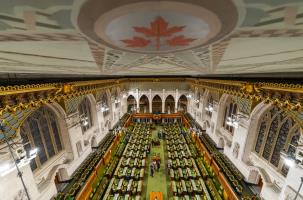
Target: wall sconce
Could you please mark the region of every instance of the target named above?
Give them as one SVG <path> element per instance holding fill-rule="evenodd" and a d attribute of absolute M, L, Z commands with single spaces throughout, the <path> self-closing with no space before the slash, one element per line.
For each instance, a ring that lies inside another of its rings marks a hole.
<path fill-rule="evenodd" d="M 88 124 L 88 117 L 86 116 L 84 116 L 84 114 L 80 116 L 80 122 L 81 126 L 85 126 L 83 127 L 88 126 L 89 122 Z"/>
<path fill-rule="evenodd" d="M 101 107 L 101 112 L 105 112 L 109 110 L 109 107 L 105 104 L 104 103 Z"/>
<path fill-rule="evenodd" d="M 213 104 L 211 103 L 210 102 L 206 108 L 205 106 L 205 110 L 212 113 L 214 110 Z"/>
<path fill-rule="evenodd" d="M 238 114 L 236 115 L 232 114 L 230 118 L 229 116 L 226 121 L 226 124 L 235 128 L 238 128 L 239 126 L 240 117 L 241 118 L 245 118 L 245 116 Z"/>
<path fill-rule="evenodd" d="M 114 103 L 116 104 L 120 103 L 120 99 L 115 98 Z"/>

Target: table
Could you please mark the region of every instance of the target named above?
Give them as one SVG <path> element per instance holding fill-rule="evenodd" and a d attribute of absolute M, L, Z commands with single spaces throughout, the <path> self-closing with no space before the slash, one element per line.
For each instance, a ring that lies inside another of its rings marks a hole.
<path fill-rule="evenodd" d="M 163 200 L 163 193 L 161 192 L 150 192 L 150 200 L 155 200 L 155 199 L 159 200 Z"/>

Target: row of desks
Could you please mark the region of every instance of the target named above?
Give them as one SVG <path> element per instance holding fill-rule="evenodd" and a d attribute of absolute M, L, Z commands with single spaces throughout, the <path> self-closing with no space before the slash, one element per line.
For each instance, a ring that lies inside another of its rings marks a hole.
<path fill-rule="evenodd" d="M 128 180 L 122 179 L 112 178 L 109 185 L 104 197 L 104 199 L 107 199 L 108 196 L 110 196 L 110 194 L 116 194 L 118 193 L 122 195 L 133 194 L 133 195 L 136 194 L 138 195 L 142 193 L 143 182 L 140 180 L 141 181 L 136 181 L 132 179 L 127 181 Z"/>
<path fill-rule="evenodd" d="M 185 195 L 189 193 L 198 194 L 203 194 L 203 196 L 205 196 L 207 200 L 211 200 L 210 194 L 209 194 L 204 181 L 200 178 L 201 179 L 195 180 L 191 179 L 190 181 L 186 181 L 182 180 L 178 182 L 174 181 L 171 182 L 171 184 L 172 190 L 174 194 Z M 180 186 L 177 186 L 178 185 Z"/>
<path fill-rule="evenodd" d="M 140 179 L 138 178 L 143 179 L 144 177 L 144 168 L 135 168 L 126 167 L 122 168 L 118 168 L 115 173 L 114 176 L 119 178 L 123 178 L 128 177 L 134 179 L 134 178 L 136 179 Z"/>
<path fill-rule="evenodd" d="M 170 170 L 170 177 L 172 180 L 176 179 L 176 176 L 180 177 L 178 178 L 181 179 L 193 179 L 201 177 L 200 173 L 199 171 L 194 169 L 195 168 L 183 168 L 185 169 L 178 168 L 177 170 L 171 169 Z"/>
<path fill-rule="evenodd" d="M 188 150 L 187 152 L 182 150 L 180 151 L 176 151 L 168 152 L 168 158 L 172 159 L 183 158 L 191 158 L 192 156 L 190 152 Z"/>

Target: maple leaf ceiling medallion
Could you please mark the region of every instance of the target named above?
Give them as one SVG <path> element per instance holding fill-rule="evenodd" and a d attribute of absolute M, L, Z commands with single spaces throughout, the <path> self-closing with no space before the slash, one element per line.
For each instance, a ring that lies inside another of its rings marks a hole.
<path fill-rule="evenodd" d="M 196 39 L 192 38 L 186 38 L 183 34 L 177 34 L 183 31 L 183 29 L 187 26 L 173 26 L 169 27 L 168 22 L 160 16 L 158 17 L 157 17 L 150 23 L 150 27 L 133 27 L 133 28 L 136 33 L 140 33 L 144 35 L 144 37 L 138 36 L 132 36 L 134 37 L 130 39 L 126 39 L 120 40 L 127 46 L 125 47 L 135 48 L 139 48 L 146 47 L 150 45 L 152 45 L 152 40 L 154 40 L 156 50 L 159 51 L 161 46 L 166 45 L 173 47 L 178 46 L 187 46 Z M 160 42 L 162 38 L 164 40 L 164 44 Z"/>

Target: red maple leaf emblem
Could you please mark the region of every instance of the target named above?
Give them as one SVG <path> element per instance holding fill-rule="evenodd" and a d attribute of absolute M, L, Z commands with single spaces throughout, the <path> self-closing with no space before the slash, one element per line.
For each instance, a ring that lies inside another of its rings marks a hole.
<path fill-rule="evenodd" d="M 142 27 L 134 27 L 135 31 L 139 33 L 143 33 L 145 36 L 150 37 L 166 37 L 170 36 L 175 33 L 181 32 L 185 26 L 176 26 L 168 27 L 168 23 L 161 17 L 157 17 L 154 21 L 150 23 L 150 28 Z"/>
<path fill-rule="evenodd" d="M 169 27 L 168 22 L 164 20 L 161 16 L 160 16 L 150 23 L 150 27 L 133 27 L 135 31 L 135 32 L 143 34 L 147 37 L 154 38 L 155 38 L 156 44 L 156 49 L 159 50 L 160 48 L 160 38 L 163 37 L 170 37 L 177 33 L 181 32 L 186 27 L 184 26 L 173 26 Z M 144 47 L 150 44 L 151 42 L 152 41 L 141 37 L 134 36 L 133 39 L 130 39 L 120 40 L 126 44 L 126 47 Z M 183 35 L 179 36 L 176 36 L 170 39 L 166 39 L 166 44 L 170 46 L 185 46 L 190 45 L 188 44 L 196 39 L 191 38 L 187 38 Z"/>
<path fill-rule="evenodd" d="M 172 38 L 173 39 L 166 40 L 167 44 L 171 46 L 185 46 L 189 45 L 189 43 L 194 41 L 196 39 L 190 38 L 185 38 L 182 34 L 181 36 L 177 36 Z"/>
<path fill-rule="evenodd" d="M 121 40 L 122 42 L 126 43 L 126 46 L 129 47 L 144 47 L 148 45 L 151 41 L 149 40 L 144 39 L 146 38 L 138 37 L 134 36 L 133 39 L 129 39 Z"/>

